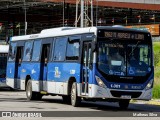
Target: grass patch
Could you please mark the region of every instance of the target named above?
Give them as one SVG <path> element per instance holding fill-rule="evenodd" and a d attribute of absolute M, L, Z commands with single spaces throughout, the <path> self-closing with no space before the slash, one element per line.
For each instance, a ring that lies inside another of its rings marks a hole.
<path fill-rule="evenodd" d="M 160 85 L 154 85 L 153 92 L 153 98 L 160 98 Z"/>
<path fill-rule="evenodd" d="M 155 67 L 154 71 L 155 71 L 154 75 L 156 79 L 157 77 L 157 81 L 159 77 L 160 80 L 160 67 Z M 160 84 L 159 83 L 159 85 L 160 85 Z"/>
<path fill-rule="evenodd" d="M 154 55 L 154 61 L 155 67 L 160 67 L 160 42 L 155 42 L 153 43 Z"/>
<path fill-rule="evenodd" d="M 153 94 L 153 98 L 160 98 L 160 42 L 155 42 L 153 43 L 154 53 L 154 62 L 155 66 L 154 71 L 155 69 L 154 74 L 154 81 Z"/>

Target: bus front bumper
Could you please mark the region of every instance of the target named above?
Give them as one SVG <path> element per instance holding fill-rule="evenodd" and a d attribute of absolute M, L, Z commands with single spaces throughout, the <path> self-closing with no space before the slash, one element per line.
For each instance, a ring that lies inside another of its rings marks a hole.
<path fill-rule="evenodd" d="M 147 90 L 124 90 L 114 89 L 104 88 L 97 85 L 91 84 L 89 86 L 89 92 L 88 97 L 93 98 L 102 98 L 106 99 L 104 98 L 108 99 L 106 98 L 121 99 L 128 99 L 143 100 L 151 100 L 152 96 L 152 88 Z"/>

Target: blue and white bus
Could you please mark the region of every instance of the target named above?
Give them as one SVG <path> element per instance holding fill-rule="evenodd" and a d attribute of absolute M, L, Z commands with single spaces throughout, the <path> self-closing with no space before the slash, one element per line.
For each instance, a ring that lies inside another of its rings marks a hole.
<path fill-rule="evenodd" d="M 48 29 L 42 30 L 41 33 L 23 36 L 16 36 L 11 39 L 7 67 L 7 84 L 13 88 L 17 89 L 26 90 L 26 95 L 28 100 L 32 100 L 41 99 L 43 94 L 58 95 L 62 96 L 64 101 L 72 104 L 74 106 L 78 106 L 82 100 L 104 100 L 114 102 L 119 102 L 119 106 L 122 108 L 127 108 L 131 99 L 142 100 L 150 100 L 152 96 L 152 92 L 154 75 L 153 61 L 152 38 L 149 32 L 119 27 L 99 27 L 77 28 L 67 27 Z"/>
<path fill-rule="evenodd" d="M 0 45 L 0 87 L 8 87 L 6 84 L 6 74 L 7 60 L 8 53 L 9 47 L 9 45 Z"/>

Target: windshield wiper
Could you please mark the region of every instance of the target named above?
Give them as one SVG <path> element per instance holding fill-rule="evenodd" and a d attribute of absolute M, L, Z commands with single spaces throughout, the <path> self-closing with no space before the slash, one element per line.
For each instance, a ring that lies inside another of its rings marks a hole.
<path fill-rule="evenodd" d="M 132 55 L 134 51 L 137 47 L 141 41 L 138 41 L 136 44 L 135 48 L 133 49 L 129 55 L 130 57 L 131 53 Z"/>
<path fill-rule="evenodd" d="M 111 38 L 108 38 L 109 44 L 113 42 L 115 39 Z"/>

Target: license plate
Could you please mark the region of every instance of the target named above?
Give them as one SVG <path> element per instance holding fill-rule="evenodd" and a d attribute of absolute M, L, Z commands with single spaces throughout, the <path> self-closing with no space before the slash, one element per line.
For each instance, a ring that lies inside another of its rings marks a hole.
<path fill-rule="evenodd" d="M 124 99 L 131 99 L 131 96 L 127 95 L 121 95 L 121 98 Z"/>

